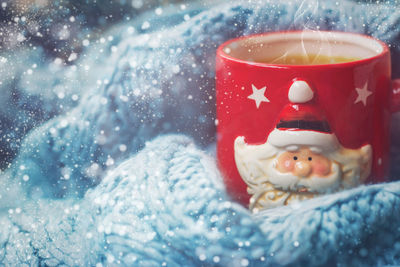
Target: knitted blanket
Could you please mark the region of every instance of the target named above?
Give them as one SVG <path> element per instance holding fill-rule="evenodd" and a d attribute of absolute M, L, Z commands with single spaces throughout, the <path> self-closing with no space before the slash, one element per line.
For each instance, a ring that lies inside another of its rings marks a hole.
<path fill-rule="evenodd" d="M 131 30 L 134 25 L 123 24 L 110 31 L 117 32 L 113 42 L 93 47 L 90 59 L 82 61 L 81 68 L 91 68 L 92 78 L 82 77 L 82 90 L 75 89 L 69 92 L 72 98 L 65 100 L 65 112 L 37 127 L 26 136 L 11 166 L 0 177 L 0 261 L 5 265 L 57 265 L 202 266 L 253 266 L 276 265 L 299 266 L 338 265 L 361 266 L 400 264 L 400 182 L 366 186 L 251 215 L 245 208 L 231 200 L 224 187 L 213 156 L 202 151 L 213 151 L 215 131 L 214 64 L 216 47 L 225 40 L 247 34 L 288 29 L 314 28 L 340 30 L 370 34 L 390 44 L 392 48 L 394 76 L 399 74 L 399 27 L 400 10 L 393 4 L 362 4 L 351 2 L 322 2 L 315 8 L 315 1 L 240 1 L 207 6 L 196 5 L 193 9 L 172 13 L 160 20 L 146 20 L 147 25 L 157 24 L 146 32 L 141 21 L 142 34 Z M 54 101 L 42 97 L 43 107 L 53 107 Z M 396 181 L 397 169 L 393 166 L 391 179 Z M 398 133 L 394 126 L 393 135 Z"/>

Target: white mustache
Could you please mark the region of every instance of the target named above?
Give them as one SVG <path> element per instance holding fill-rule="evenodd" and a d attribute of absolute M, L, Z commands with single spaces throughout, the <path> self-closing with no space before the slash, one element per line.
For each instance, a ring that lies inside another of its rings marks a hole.
<path fill-rule="evenodd" d="M 321 193 L 329 193 L 334 192 L 338 190 L 340 186 L 342 174 L 340 166 L 338 163 L 332 162 L 331 173 L 330 175 L 322 177 L 317 176 L 313 176 L 305 178 L 301 178 L 291 173 L 283 173 L 279 171 L 275 168 L 276 164 L 276 160 L 271 160 L 263 169 L 265 176 L 268 180 L 276 189 L 280 189 L 286 191 L 306 192 Z"/>

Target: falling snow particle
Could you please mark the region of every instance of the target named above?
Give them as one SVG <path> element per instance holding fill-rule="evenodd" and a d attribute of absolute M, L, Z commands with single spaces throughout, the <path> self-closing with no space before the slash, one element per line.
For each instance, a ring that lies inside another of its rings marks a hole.
<path fill-rule="evenodd" d="M 150 28 L 150 23 L 147 21 L 146 21 L 142 24 L 141 28 L 142 30 L 146 30 L 146 29 Z"/>
<path fill-rule="evenodd" d="M 106 166 L 110 166 L 114 165 L 114 159 L 110 157 L 111 158 L 108 158 L 106 162 Z"/>
<path fill-rule="evenodd" d="M 133 0 L 132 3 L 132 7 L 137 8 L 135 9 L 140 9 L 143 5 L 143 1 L 141 0 Z"/>
<path fill-rule="evenodd" d="M 25 37 L 24 35 L 19 33 L 17 36 L 17 40 L 18 42 L 22 42 L 27 39 Z"/>
<path fill-rule="evenodd" d="M 249 264 L 249 260 L 247 259 L 242 259 L 241 262 L 241 266 L 248 266 Z"/>
<path fill-rule="evenodd" d="M 122 143 L 119 147 L 119 149 L 121 152 L 125 152 L 127 150 L 127 146 L 123 144 Z"/>
<path fill-rule="evenodd" d="M 178 74 L 180 70 L 180 69 L 179 65 L 174 65 L 172 68 L 173 73 Z"/>
<path fill-rule="evenodd" d="M 220 257 L 219 256 L 215 256 L 214 255 L 213 260 L 215 263 L 219 263 L 220 261 Z"/>
<path fill-rule="evenodd" d="M 158 7 L 160 8 L 156 8 L 155 10 L 155 14 L 157 15 L 161 15 L 163 11 L 162 8 Z"/>
<path fill-rule="evenodd" d="M 77 59 L 77 53 L 71 53 L 68 59 L 69 62 L 73 61 Z"/>
<path fill-rule="evenodd" d="M 199 257 L 200 262 L 201 261 L 205 261 L 206 259 L 206 255 L 204 254 L 200 254 Z"/>
<path fill-rule="evenodd" d="M 22 178 L 23 180 L 23 181 L 27 182 L 29 180 L 29 176 L 25 174 L 25 176 L 24 174 Z"/>
<path fill-rule="evenodd" d="M 294 241 L 293 245 L 295 246 L 293 247 L 299 247 L 299 242 L 298 241 Z"/>
<path fill-rule="evenodd" d="M 90 42 L 88 39 L 86 39 L 82 41 L 82 45 L 85 46 L 89 46 Z"/>
<path fill-rule="evenodd" d="M 63 64 L 62 63 L 62 59 L 61 58 L 57 58 L 54 60 L 54 64 L 59 65 Z"/>
<path fill-rule="evenodd" d="M 63 92 L 59 92 L 57 95 L 59 99 L 64 99 L 65 95 Z"/>

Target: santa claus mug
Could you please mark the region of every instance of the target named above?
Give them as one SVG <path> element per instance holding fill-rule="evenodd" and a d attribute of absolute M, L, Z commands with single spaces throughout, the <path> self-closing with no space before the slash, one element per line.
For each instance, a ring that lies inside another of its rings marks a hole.
<path fill-rule="evenodd" d="M 217 158 L 229 192 L 237 199 L 254 211 L 286 204 L 353 187 L 362 183 L 386 181 L 389 164 L 389 133 L 391 113 L 400 110 L 400 83 L 391 81 L 390 53 L 386 44 L 371 37 L 353 33 L 318 31 L 288 32 L 275 32 L 237 38 L 223 44 L 217 49 L 216 68 L 217 125 Z"/>

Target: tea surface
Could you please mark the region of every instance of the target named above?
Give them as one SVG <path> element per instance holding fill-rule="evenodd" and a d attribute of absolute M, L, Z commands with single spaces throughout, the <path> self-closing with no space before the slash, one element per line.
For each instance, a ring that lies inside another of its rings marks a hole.
<path fill-rule="evenodd" d="M 317 54 L 309 54 L 305 55 L 299 54 L 294 54 L 290 55 L 286 55 L 278 58 L 261 60 L 257 60 L 257 62 L 264 63 L 276 64 L 293 65 L 311 65 L 330 64 L 341 63 L 355 61 L 362 59 L 354 57 L 334 56 L 330 56 Z"/>

